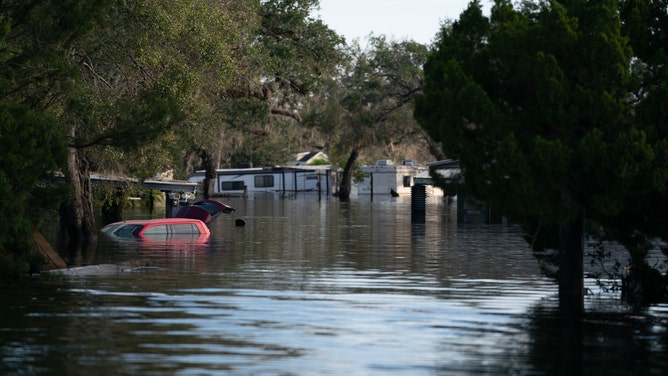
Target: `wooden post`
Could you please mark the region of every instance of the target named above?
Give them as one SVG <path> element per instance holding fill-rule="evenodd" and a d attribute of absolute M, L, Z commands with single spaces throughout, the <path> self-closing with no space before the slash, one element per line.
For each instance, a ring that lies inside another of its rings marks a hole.
<path fill-rule="evenodd" d="M 45 266 L 45 270 L 60 269 L 68 268 L 66 264 L 40 232 L 35 228 L 32 233 L 32 238 L 38 251 L 43 255 L 44 255 L 47 261 L 47 265 Z"/>

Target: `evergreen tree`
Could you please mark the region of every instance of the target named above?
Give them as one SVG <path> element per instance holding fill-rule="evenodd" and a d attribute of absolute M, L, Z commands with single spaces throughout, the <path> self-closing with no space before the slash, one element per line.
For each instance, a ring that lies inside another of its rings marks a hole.
<path fill-rule="evenodd" d="M 631 69 L 633 53 L 629 40 L 624 34 L 617 1 L 609 0 L 595 2 L 582 0 L 525 2 L 517 9 L 508 0 L 495 0 L 490 18 L 483 16 L 479 1 L 473 1 L 456 22 L 443 27 L 440 37 L 425 66 L 425 94 L 417 101 L 415 117 L 435 139 L 443 142 L 445 153 L 452 158 L 458 158 L 463 169 L 464 194 L 488 201 L 495 210 L 522 224 L 533 247 L 559 249 L 559 295 L 562 308 L 570 312 L 581 312 L 583 305 L 583 243 L 585 224 L 588 234 L 625 244 L 635 260 L 642 260 L 629 240 L 645 230 L 628 223 L 622 226 L 619 221 L 642 206 L 651 204 L 668 182 L 668 150 L 664 139 L 648 133 L 633 111 L 638 107 L 631 98 L 637 77 Z"/>

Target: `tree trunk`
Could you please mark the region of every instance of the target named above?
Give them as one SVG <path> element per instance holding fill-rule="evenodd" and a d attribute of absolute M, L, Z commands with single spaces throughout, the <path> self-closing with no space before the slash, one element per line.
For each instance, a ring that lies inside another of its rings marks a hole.
<path fill-rule="evenodd" d="M 583 267 L 584 241 L 584 211 L 580 208 L 576 209 L 568 191 L 562 188 L 562 205 L 570 215 L 567 220 L 560 225 L 559 234 L 559 270 L 558 274 L 559 292 L 559 300 L 560 310 L 567 315 L 580 315 L 584 310 L 584 284 L 583 280 L 584 276 Z"/>
<path fill-rule="evenodd" d="M 666 299 L 666 289 L 668 286 L 668 274 L 662 275 L 660 271 L 647 264 L 646 259 L 640 260 L 633 260 L 630 266 L 626 267 L 623 271 L 621 297 L 622 301 L 630 305 L 634 309 L 639 311 L 651 304 L 662 302 Z"/>
<path fill-rule="evenodd" d="M 97 232 L 94 215 L 92 186 L 88 164 L 80 151 L 74 148 L 69 148 L 68 152 L 67 167 L 65 171 L 65 178 L 67 183 L 71 188 L 71 200 L 62 204 L 60 212 L 61 220 L 65 227 L 72 243 L 79 244 L 83 242 L 95 240 Z"/>
<path fill-rule="evenodd" d="M 359 155 L 359 150 L 355 147 L 351 152 L 351 153 L 342 174 L 342 176 L 339 188 L 339 201 L 349 201 L 350 197 L 352 183 L 352 179 L 357 159 Z"/>
<path fill-rule="evenodd" d="M 203 182 L 203 194 L 205 199 L 209 199 L 213 193 L 213 183 L 215 182 L 216 174 L 213 159 L 209 153 L 205 149 L 200 149 L 200 156 L 205 169 L 205 176 Z"/>
<path fill-rule="evenodd" d="M 102 219 L 104 224 L 121 221 L 122 219 L 123 206 L 125 197 L 125 193 L 123 189 L 119 188 L 115 188 L 112 195 L 106 199 L 106 200 L 102 205 L 101 211 L 102 213 Z"/>
<path fill-rule="evenodd" d="M 442 143 L 436 142 L 427 134 L 423 132 L 423 134 L 424 138 L 428 145 L 428 147 L 430 154 L 436 158 L 436 160 L 444 160 L 447 158 L 443 151 L 442 147 Z"/>

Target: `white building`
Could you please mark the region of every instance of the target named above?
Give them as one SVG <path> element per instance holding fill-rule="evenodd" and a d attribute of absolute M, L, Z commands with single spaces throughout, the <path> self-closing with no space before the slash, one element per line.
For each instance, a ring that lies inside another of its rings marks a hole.
<path fill-rule="evenodd" d="M 415 178 L 422 177 L 429 177 L 429 167 L 422 166 L 413 161 L 403 161 L 401 165 L 396 165 L 390 160 L 378 160 L 374 166 L 362 166 L 358 169 L 364 173 L 363 180 L 357 183 L 357 191 L 358 195 L 379 195 L 410 196 L 411 192 L 411 188 L 414 184 Z M 443 193 L 441 189 L 429 186 L 427 193 L 430 196 L 442 196 Z"/>

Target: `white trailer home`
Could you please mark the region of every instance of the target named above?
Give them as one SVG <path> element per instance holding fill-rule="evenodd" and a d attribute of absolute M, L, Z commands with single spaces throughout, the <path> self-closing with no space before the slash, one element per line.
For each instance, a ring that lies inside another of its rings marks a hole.
<path fill-rule="evenodd" d="M 364 176 L 363 180 L 357 183 L 357 191 L 358 195 L 377 195 L 410 196 L 415 177 L 429 177 L 429 167 L 419 165 L 413 161 L 403 161 L 401 165 L 396 165 L 390 160 L 378 160 L 374 166 L 362 166 L 358 169 L 363 172 Z M 441 189 L 430 186 L 427 193 L 430 196 L 442 196 L 443 193 Z"/>
<path fill-rule="evenodd" d="M 266 167 L 258 168 L 217 169 L 213 194 L 219 196 L 237 196 L 257 194 L 292 193 L 318 193 L 326 195 L 332 195 L 333 178 L 330 166 L 317 166 Z M 204 171 L 198 171 L 189 177 L 189 181 L 198 183 L 204 181 Z"/>

